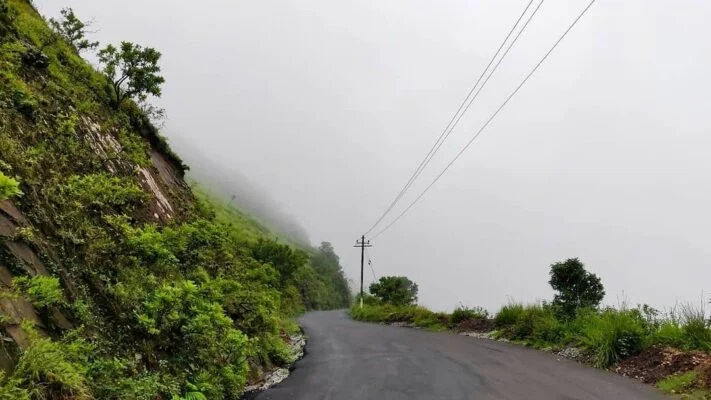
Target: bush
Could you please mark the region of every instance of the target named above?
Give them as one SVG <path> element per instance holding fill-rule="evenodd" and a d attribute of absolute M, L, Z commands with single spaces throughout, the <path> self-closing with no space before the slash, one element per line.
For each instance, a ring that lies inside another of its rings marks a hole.
<path fill-rule="evenodd" d="M 638 354 L 642 350 L 645 337 L 644 323 L 640 314 L 635 310 L 621 310 L 607 309 L 600 313 L 594 313 L 588 312 L 580 314 L 574 324 L 581 330 L 580 339 L 583 345 L 594 354 L 595 362 L 596 367 L 605 368 L 614 364 L 627 357 Z"/>
<path fill-rule="evenodd" d="M 681 348 L 684 346 L 685 342 L 684 333 L 682 328 L 676 321 L 664 321 L 659 326 L 657 330 L 651 335 L 650 340 L 651 344 L 660 344 L 666 346 Z"/>
<path fill-rule="evenodd" d="M 13 285 L 17 287 L 21 293 L 27 296 L 32 304 L 38 308 L 45 308 L 63 303 L 64 299 L 64 295 L 60 283 L 58 279 L 53 277 L 39 275 L 32 277 L 18 277 L 13 280 Z"/>
<path fill-rule="evenodd" d="M 524 305 L 519 303 L 510 303 L 507 305 L 503 306 L 494 318 L 495 325 L 497 328 L 501 328 L 513 325 L 519 320 L 524 311 Z"/>
<path fill-rule="evenodd" d="M 476 319 L 485 319 L 489 317 L 488 311 L 480 307 L 469 308 L 464 306 L 459 307 L 455 308 L 451 315 L 451 323 L 456 324 L 467 320 Z"/>
<path fill-rule="evenodd" d="M 682 315 L 683 321 L 682 330 L 684 343 L 682 347 L 689 349 L 696 349 L 706 351 L 711 350 L 711 331 L 708 325 L 703 307 L 697 308 L 691 305 L 687 305 L 682 308 Z"/>
<path fill-rule="evenodd" d="M 0 201 L 8 199 L 13 197 L 22 195 L 23 194 L 19 187 L 19 182 L 16 180 L 7 176 L 0 172 Z"/>

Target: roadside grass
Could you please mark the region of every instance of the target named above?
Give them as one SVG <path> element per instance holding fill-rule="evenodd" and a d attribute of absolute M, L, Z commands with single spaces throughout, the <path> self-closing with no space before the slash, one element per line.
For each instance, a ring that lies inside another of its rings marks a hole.
<path fill-rule="evenodd" d="M 686 304 L 663 315 L 647 306 L 594 309 L 579 309 L 573 317 L 562 316 L 554 306 L 546 302 L 527 304 L 512 302 L 505 305 L 490 319 L 485 310 L 460 306 L 451 313 L 437 313 L 420 306 L 398 306 L 370 302 L 361 309 L 356 305 L 350 311 L 351 318 L 371 322 L 393 323 L 397 322 L 436 331 L 456 328 L 460 324 L 472 319 L 489 319 L 495 328 L 492 337 L 536 348 L 554 350 L 572 346 L 582 350 L 590 364 L 599 368 L 606 369 L 653 346 L 669 346 L 685 351 L 697 350 L 711 352 L 711 328 L 703 306 Z M 698 379 L 696 373 L 688 373 L 670 376 L 658 383 L 659 389 L 667 393 L 687 393 L 688 398 L 710 398 L 705 384 Z"/>
<path fill-rule="evenodd" d="M 677 375 L 671 375 L 656 384 L 658 389 L 667 394 L 681 394 L 690 392 L 695 387 L 698 377 L 698 371 L 690 371 L 685 373 Z"/>

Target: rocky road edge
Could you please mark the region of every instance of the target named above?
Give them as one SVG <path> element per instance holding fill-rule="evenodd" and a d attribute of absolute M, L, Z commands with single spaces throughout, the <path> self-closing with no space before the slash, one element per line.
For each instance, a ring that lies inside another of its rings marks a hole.
<path fill-rule="evenodd" d="M 289 339 L 287 344 L 289 348 L 291 356 L 287 365 L 268 372 L 264 375 L 259 383 L 252 385 L 246 387 L 242 397 L 243 400 L 253 399 L 257 394 L 278 384 L 285 380 L 293 369 L 296 362 L 304 357 L 307 338 L 303 332 L 297 334 L 289 335 Z"/>

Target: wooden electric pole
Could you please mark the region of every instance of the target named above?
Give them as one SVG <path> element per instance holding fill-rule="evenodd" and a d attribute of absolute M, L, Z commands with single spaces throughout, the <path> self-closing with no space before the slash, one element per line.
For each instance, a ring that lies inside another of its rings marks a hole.
<path fill-rule="evenodd" d="M 361 247 L 361 259 L 360 282 L 360 308 L 363 309 L 363 298 L 364 294 L 363 290 L 364 270 L 364 252 L 366 247 L 373 247 L 368 243 L 370 242 L 365 240 L 364 234 L 359 241 L 358 239 L 353 247 Z"/>

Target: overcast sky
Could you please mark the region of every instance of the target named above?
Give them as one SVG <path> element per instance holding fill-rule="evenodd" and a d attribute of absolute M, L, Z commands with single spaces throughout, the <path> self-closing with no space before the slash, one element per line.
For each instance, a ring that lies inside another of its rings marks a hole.
<path fill-rule="evenodd" d="M 711 290 L 711 146 L 709 105 L 711 58 L 711 2 L 692 0 L 599 0 L 540 70 L 471 147 L 410 213 L 374 242 L 370 251 L 376 275 L 406 275 L 419 284 L 421 304 L 446 311 L 460 302 L 494 309 L 511 298 L 524 301 L 551 298 L 547 272 L 552 262 L 576 256 L 603 279 L 611 305 L 626 297 L 632 303 L 648 303 L 661 307 L 688 300 L 696 301 Z M 257 183 L 285 210 L 298 218 L 313 242 L 332 241 L 350 278 L 357 281 L 360 255 L 351 245 L 392 200 L 449 120 L 523 8 L 527 0 L 421 0 L 167 1 L 35 0 L 46 15 L 55 16 L 61 7 L 70 5 L 82 19 L 95 19 L 96 38 L 104 43 L 128 40 L 160 49 L 166 82 L 161 102 L 170 116 L 164 132 L 183 153 L 195 150 Z M 548 0 L 406 200 L 405 206 L 442 168 L 513 89 L 586 4 L 587 0 Z"/>

